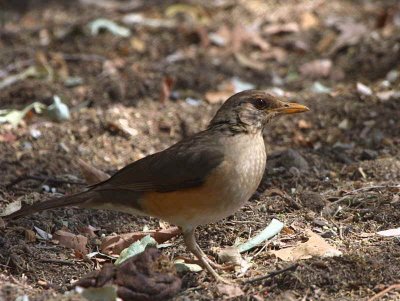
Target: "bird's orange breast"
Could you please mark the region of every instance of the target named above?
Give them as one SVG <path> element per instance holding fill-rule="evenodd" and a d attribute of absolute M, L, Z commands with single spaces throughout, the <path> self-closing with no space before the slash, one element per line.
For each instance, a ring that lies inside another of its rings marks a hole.
<path fill-rule="evenodd" d="M 203 184 L 198 187 L 163 193 L 157 192 L 146 192 L 141 196 L 139 201 L 142 211 L 146 214 L 163 219 L 171 223 L 187 228 L 210 223 L 218 221 L 232 214 L 236 211 L 248 200 L 258 187 L 265 169 L 266 158 L 264 142 L 261 133 L 254 135 L 240 135 L 225 137 L 223 141 L 224 149 L 224 161 L 207 175 Z"/>
<path fill-rule="evenodd" d="M 142 209 L 146 214 L 163 219 L 171 223 L 182 226 L 189 224 L 199 224 L 208 223 L 220 219 L 220 216 L 224 214 L 224 209 L 222 205 L 226 188 L 229 183 L 225 183 L 225 177 L 220 174 L 225 174 L 224 170 L 226 168 L 223 164 L 208 176 L 204 184 L 198 187 L 169 192 L 146 192 L 141 198 L 140 202 Z"/>

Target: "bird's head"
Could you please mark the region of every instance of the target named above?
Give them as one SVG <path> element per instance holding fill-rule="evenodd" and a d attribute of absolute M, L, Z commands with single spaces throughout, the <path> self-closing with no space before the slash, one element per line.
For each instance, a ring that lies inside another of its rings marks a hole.
<path fill-rule="evenodd" d="M 221 107 L 211 121 L 209 127 L 220 126 L 226 126 L 235 131 L 243 131 L 252 132 L 261 131 L 265 125 L 276 116 L 304 112 L 310 110 L 306 106 L 295 103 L 286 102 L 279 98 L 260 90 L 246 90 L 230 97 Z"/>

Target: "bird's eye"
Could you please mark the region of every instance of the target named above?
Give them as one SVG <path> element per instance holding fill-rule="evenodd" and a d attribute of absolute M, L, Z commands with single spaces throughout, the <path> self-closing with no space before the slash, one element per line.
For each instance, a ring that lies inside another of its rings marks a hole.
<path fill-rule="evenodd" d="M 267 103 L 265 99 L 259 98 L 257 99 L 255 99 L 254 104 L 255 107 L 260 110 L 266 109 L 268 104 Z"/>

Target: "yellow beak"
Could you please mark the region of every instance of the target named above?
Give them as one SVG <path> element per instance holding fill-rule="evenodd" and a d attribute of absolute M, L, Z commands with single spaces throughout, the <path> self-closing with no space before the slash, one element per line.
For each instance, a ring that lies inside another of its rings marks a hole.
<path fill-rule="evenodd" d="M 305 112 L 310 110 L 308 107 L 297 103 L 284 103 L 282 107 L 275 109 L 274 110 L 278 112 L 280 114 L 291 114 Z"/>

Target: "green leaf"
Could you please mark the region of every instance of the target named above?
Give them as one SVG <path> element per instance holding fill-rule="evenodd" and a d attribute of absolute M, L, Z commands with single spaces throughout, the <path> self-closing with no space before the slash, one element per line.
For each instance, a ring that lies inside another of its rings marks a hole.
<path fill-rule="evenodd" d="M 152 246 L 156 247 L 157 243 L 154 238 L 153 238 L 149 235 L 147 235 L 140 240 L 133 243 L 127 248 L 123 250 L 120 254 L 120 257 L 116 260 L 115 264 L 118 265 L 120 264 L 131 257 L 132 257 L 141 253 L 144 252 L 147 247 Z"/>

